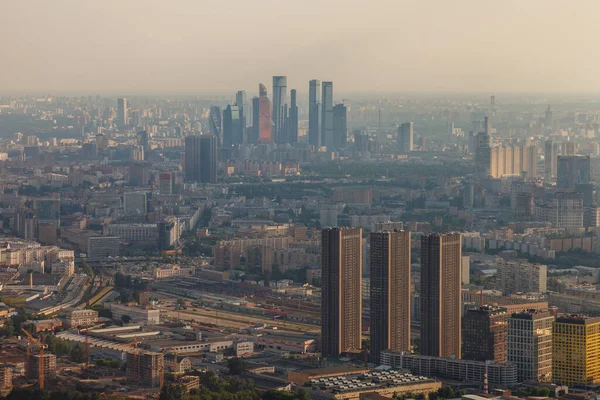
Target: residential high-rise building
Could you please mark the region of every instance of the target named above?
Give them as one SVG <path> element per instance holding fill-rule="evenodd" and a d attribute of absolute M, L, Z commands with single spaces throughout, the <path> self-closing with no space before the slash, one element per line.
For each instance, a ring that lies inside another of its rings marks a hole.
<path fill-rule="evenodd" d="M 561 155 L 566 156 L 574 156 L 575 154 L 576 147 L 576 143 L 571 141 L 566 141 L 568 142 L 563 142 L 561 145 Z"/>
<path fill-rule="evenodd" d="M 544 144 L 544 171 L 547 178 L 556 177 L 557 173 L 558 157 L 560 149 L 560 143 L 554 142 L 551 140 L 547 140 Z"/>
<path fill-rule="evenodd" d="M 484 131 L 486 134 L 491 135 L 492 128 L 491 119 L 487 116 L 485 116 L 484 119 Z"/>
<path fill-rule="evenodd" d="M 462 354 L 461 347 L 461 287 L 462 237 L 457 233 L 436 234 L 421 237 L 421 327 L 420 331 L 421 341 L 421 354 L 438 357 L 452 357 L 460 358 Z"/>
<path fill-rule="evenodd" d="M 322 82 L 322 90 L 321 113 L 322 120 L 321 123 L 321 145 L 325 145 L 329 150 L 333 150 L 335 147 L 334 143 L 333 110 L 333 82 Z"/>
<path fill-rule="evenodd" d="M 475 161 L 478 167 L 483 171 L 490 173 L 491 158 L 490 135 L 484 132 L 480 132 L 476 134 L 475 143 Z"/>
<path fill-rule="evenodd" d="M 297 92 L 294 88 L 290 92 L 290 104 L 288 122 L 286 127 L 288 132 L 288 139 L 289 143 L 298 143 L 298 129 L 299 117 L 297 101 Z"/>
<path fill-rule="evenodd" d="M 497 263 L 497 271 L 496 282 L 498 289 L 502 291 L 504 295 L 509 296 L 518 292 L 529 293 L 542 293 L 547 291 L 547 266 L 542 264 L 535 264 L 526 262 L 526 260 L 499 260 Z"/>
<path fill-rule="evenodd" d="M 137 138 L 136 136 L 137 141 L 137 145 L 143 147 L 144 151 L 146 151 L 150 150 L 149 143 L 149 136 L 147 132 L 148 131 L 142 130 L 137 133 Z"/>
<path fill-rule="evenodd" d="M 552 331 L 552 351 L 553 355 L 552 364 L 552 378 L 553 382 L 561 385 L 574 386 L 597 385 L 600 381 L 600 318 L 591 318 L 579 315 L 556 317 Z"/>
<path fill-rule="evenodd" d="M 410 344 L 411 278 L 411 233 L 407 231 L 393 231 L 387 232 L 370 233 L 370 241 L 370 357 L 373 363 L 379 364 L 381 351 L 389 349 L 395 352 L 410 352 Z"/>
<path fill-rule="evenodd" d="M 562 189 L 575 189 L 576 185 L 581 184 L 589 184 L 591 180 L 591 175 L 590 170 L 591 166 L 590 161 L 590 156 L 573 156 L 575 155 L 566 156 L 558 156 L 557 169 L 557 188 Z"/>
<path fill-rule="evenodd" d="M 117 110 L 117 114 L 118 122 L 119 126 L 124 127 L 128 125 L 128 112 L 127 99 L 125 98 L 118 98 Z"/>
<path fill-rule="evenodd" d="M 243 129 L 240 110 L 239 106 L 235 105 L 227 105 L 223 113 L 223 140 L 222 147 L 230 147 L 234 145 L 243 143 Z"/>
<path fill-rule="evenodd" d="M 133 350 L 137 353 L 127 352 L 126 365 L 126 373 L 128 380 L 133 381 L 134 384 L 148 388 L 159 388 L 162 380 L 160 375 L 164 374 L 164 354 L 142 350 Z"/>
<path fill-rule="evenodd" d="M 273 108 L 272 117 L 274 125 L 274 134 L 276 143 L 287 143 L 287 135 L 285 129 L 285 117 L 287 113 L 287 76 L 273 76 L 273 91 L 272 95 L 273 99 Z"/>
<path fill-rule="evenodd" d="M 189 136 L 185 138 L 184 169 L 184 175 L 186 183 L 187 182 L 216 183 L 217 155 L 217 138 L 212 135 L 203 135 L 199 136 Z"/>
<path fill-rule="evenodd" d="M 544 124 L 546 127 L 552 127 L 553 117 L 553 112 L 550 105 L 548 105 L 548 107 L 545 113 L 545 117 Z"/>
<path fill-rule="evenodd" d="M 405 154 L 409 153 L 413 150 L 414 132 L 414 126 L 413 122 L 408 122 L 401 124 L 399 128 L 398 127 L 397 146 L 398 152 Z"/>
<path fill-rule="evenodd" d="M 147 192 L 130 192 L 128 193 L 124 193 L 123 204 L 124 214 L 147 214 Z"/>
<path fill-rule="evenodd" d="M 323 145 L 321 130 L 322 119 L 321 98 L 321 82 L 317 80 L 311 80 L 309 83 L 309 121 L 308 140 L 309 144 L 318 148 Z"/>
<path fill-rule="evenodd" d="M 201 151 L 200 158 L 201 171 L 200 176 L 200 182 L 205 183 L 217 183 L 217 148 L 218 139 L 211 135 L 200 135 L 200 147 Z"/>
<path fill-rule="evenodd" d="M 35 199 L 34 206 L 35 204 L 35 215 L 38 223 L 49 224 L 56 226 L 60 226 L 60 199 L 49 198 L 47 199 Z"/>
<path fill-rule="evenodd" d="M 259 139 L 260 123 L 261 120 L 260 115 L 260 98 L 255 96 L 252 100 L 252 126 L 249 132 L 247 140 L 248 144 L 257 144 Z"/>
<path fill-rule="evenodd" d="M 583 194 L 576 192 L 557 192 L 553 201 L 553 207 L 556 211 L 556 222 L 552 221 L 557 228 L 569 229 L 580 228 L 584 227 L 583 220 L 584 209 L 583 206 Z"/>
<path fill-rule="evenodd" d="M 209 124 L 209 134 L 217 138 L 219 145 L 222 143 L 222 117 L 221 108 L 218 106 L 211 106 L 209 113 L 208 126 Z"/>
<path fill-rule="evenodd" d="M 333 109 L 333 139 L 334 149 L 340 149 L 345 147 L 347 142 L 347 107 L 343 104 L 336 104 Z"/>
<path fill-rule="evenodd" d="M 26 366 L 26 374 L 27 378 L 32 379 L 39 379 L 40 373 L 40 369 L 45 381 L 47 383 L 56 379 L 56 373 L 57 369 L 56 360 L 56 355 L 46 352 L 42 358 L 40 354 L 31 354 L 27 360 Z"/>
<path fill-rule="evenodd" d="M 513 175 L 524 176 L 528 178 L 533 178 L 536 176 L 537 168 L 536 155 L 537 151 L 535 146 L 498 146 L 490 149 L 490 164 L 489 168 L 490 174 L 493 178 L 499 178 L 508 175 Z"/>
<path fill-rule="evenodd" d="M 259 132 L 258 143 L 273 143 L 273 122 L 271 112 L 271 102 L 268 97 L 267 92 L 266 86 L 261 83 L 259 86 Z"/>
<path fill-rule="evenodd" d="M 467 310 L 463 317 L 462 326 L 462 352 L 463 358 L 468 360 L 485 361 L 492 360 L 498 363 L 502 363 L 506 362 L 507 352 L 506 348 L 507 320 L 508 316 L 506 308 L 487 306 L 482 306 L 478 308 Z"/>
<path fill-rule="evenodd" d="M 170 173 L 160 173 L 159 176 L 159 193 L 162 195 L 169 195 L 173 194 L 173 185 L 172 174 Z"/>
<path fill-rule="evenodd" d="M 361 346 L 362 314 L 362 228 L 331 228 L 322 230 L 322 253 L 321 257 L 322 273 L 322 320 L 321 324 L 322 350 L 323 357 L 334 357 L 346 352 L 360 350 Z"/>
<path fill-rule="evenodd" d="M 540 311 L 531 310 L 513 314 L 508 319 L 507 346 L 507 361 L 517 366 L 518 376 L 518 382 L 529 380 L 543 382 L 550 382 L 552 374 L 552 326 L 554 321 L 554 317 L 549 311 Z"/>

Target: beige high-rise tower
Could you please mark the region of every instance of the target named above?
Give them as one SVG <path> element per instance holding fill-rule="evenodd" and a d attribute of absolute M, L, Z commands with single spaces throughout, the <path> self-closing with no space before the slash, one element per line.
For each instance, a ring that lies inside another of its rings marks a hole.
<path fill-rule="evenodd" d="M 421 354 L 430 356 L 461 358 L 461 277 L 462 239 L 459 233 L 436 234 L 421 237 L 421 246 Z"/>
<path fill-rule="evenodd" d="M 362 228 L 331 228 L 322 231 L 322 331 L 322 357 L 337 356 L 344 352 L 360 350 L 361 346 L 362 312 Z"/>
<path fill-rule="evenodd" d="M 407 231 L 392 231 L 388 232 L 371 233 L 370 238 L 370 357 L 372 362 L 376 364 L 380 362 L 380 352 L 389 349 L 396 352 L 410 351 L 410 320 L 411 284 L 410 280 L 411 256 L 411 233 Z"/>

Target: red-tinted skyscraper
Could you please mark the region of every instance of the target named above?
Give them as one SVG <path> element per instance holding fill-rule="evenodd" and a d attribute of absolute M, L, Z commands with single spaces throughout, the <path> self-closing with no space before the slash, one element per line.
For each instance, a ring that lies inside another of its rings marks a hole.
<path fill-rule="evenodd" d="M 271 114 L 272 110 L 271 102 L 267 95 L 267 90 L 264 84 L 259 84 L 259 105 L 260 109 L 259 138 L 259 143 L 272 143 L 272 137 L 273 123 Z"/>
<path fill-rule="evenodd" d="M 273 143 L 273 119 L 271 116 L 271 101 L 267 95 L 267 87 L 261 83 L 258 86 L 259 97 L 260 107 L 260 122 L 258 136 L 258 143 Z"/>

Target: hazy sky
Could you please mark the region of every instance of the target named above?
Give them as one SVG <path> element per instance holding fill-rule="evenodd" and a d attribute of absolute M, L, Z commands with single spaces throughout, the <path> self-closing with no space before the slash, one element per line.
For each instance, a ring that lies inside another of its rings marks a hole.
<path fill-rule="evenodd" d="M 309 79 L 333 80 L 336 92 L 553 92 L 600 92 L 600 0 L 430 0 L 104 0 L 0 0 L 0 94 L 39 93 L 43 92 L 81 94 L 193 94 L 230 93 L 241 88 L 254 95 L 261 80 L 271 90 L 271 75 L 288 75 L 288 85 L 306 93 Z"/>

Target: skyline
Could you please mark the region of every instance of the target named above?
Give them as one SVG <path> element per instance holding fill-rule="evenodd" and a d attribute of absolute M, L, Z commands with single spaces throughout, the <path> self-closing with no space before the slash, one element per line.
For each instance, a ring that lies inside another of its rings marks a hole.
<path fill-rule="evenodd" d="M 594 17 L 600 9 L 600 4 L 590 1 L 581 2 L 575 11 L 565 1 L 544 1 L 487 3 L 465 0 L 458 4 L 428 1 L 417 4 L 387 0 L 367 5 L 357 1 L 332 0 L 324 4 L 311 0 L 298 4 L 280 4 L 271 0 L 249 3 L 238 1 L 222 4 L 181 1 L 174 6 L 154 1 L 131 0 L 124 6 L 119 2 L 82 3 L 71 0 L 58 0 L 49 4 L 39 1 L 23 4 L 15 2 L 0 5 L 0 10 L 11 17 L 0 29 L 6 38 L 4 72 L 0 79 L 3 94 L 52 92 L 56 94 L 106 93 L 127 95 L 162 94 L 224 94 L 250 88 L 277 75 L 289 76 L 288 87 L 306 92 L 309 79 L 335 82 L 339 93 L 600 93 L 600 82 L 596 83 L 595 74 L 600 61 L 594 54 Z"/>

